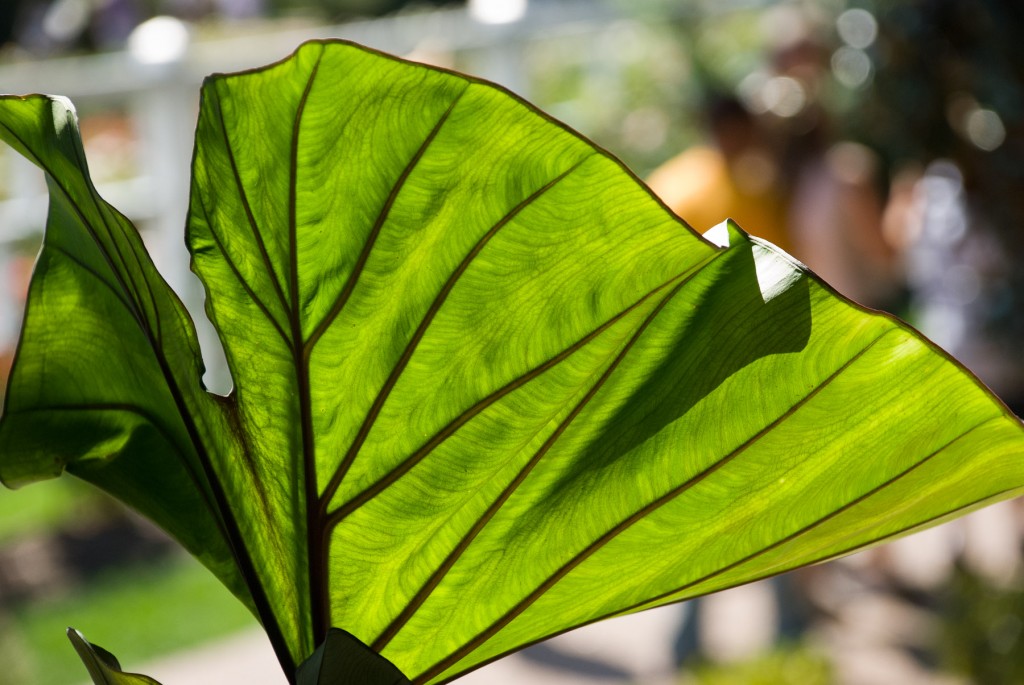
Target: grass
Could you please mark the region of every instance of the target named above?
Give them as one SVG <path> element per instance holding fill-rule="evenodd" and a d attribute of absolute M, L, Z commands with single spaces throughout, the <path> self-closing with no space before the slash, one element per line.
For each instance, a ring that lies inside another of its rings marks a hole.
<path fill-rule="evenodd" d="M 34 484 L 13 493 L 0 488 L 0 547 L 12 540 L 46 532 L 60 527 L 64 523 L 75 518 L 94 504 L 95 500 L 102 496 L 96 490 L 73 478 L 60 478 Z"/>
<path fill-rule="evenodd" d="M 834 675 L 826 657 L 804 646 L 796 645 L 783 645 L 770 652 L 747 661 L 727 665 L 705 664 L 696 667 L 691 675 L 682 681 L 683 685 L 828 685 L 834 682 Z"/>
<path fill-rule="evenodd" d="M 196 561 L 183 554 L 155 566 L 117 570 L 103 576 L 86 588 L 75 591 L 66 597 L 25 607 L 5 618 L 0 615 L 0 657 L 4 670 L 0 678 L 6 685 L 67 685 L 87 682 L 89 677 L 64 634 L 68 625 L 77 628 L 91 641 L 113 652 L 127 671 L 138 670 L 151 659 L 256 625 L 255 619 L 217 580 Z"/>

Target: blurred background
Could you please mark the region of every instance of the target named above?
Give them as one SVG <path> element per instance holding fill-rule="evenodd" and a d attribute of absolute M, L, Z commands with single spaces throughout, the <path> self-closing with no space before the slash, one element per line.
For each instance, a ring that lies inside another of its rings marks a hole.
<path fill-rule="evenodd" d="M 749 231 L 789 250 L 850 298 L 907 319 L 991 386 L 1019 416 L 1024 407 L 1024 132 L 1024 5 L 998 0 L 828 0 L 817 2 L 750 0 L 472 0 L 468 2 L 367 0 L 5 0 L 0 6 L 0 92 L 54 92 L 74 99 L 93 175 L 104 197 L 137 223 L 165 276 L 201 321 L 202 291 L 190 273 L 182 238 L 199 83 L 205 74 L 258 66 L 285 57 L 305 38 L 338 37 L 498 81 L 572 126 L 624 160 L 670 207 L 701 232 L 730 215 Z M 1022 507 L 1013 502 L 854 557 L 681 605 L 601 624 L 544 643 L 472 674 L 466 683 L 927 684 L 1024 684 L 1024 577 L 1021 564 Z M 71 624 L 118 655 L 129 670 L 142 670 L 167 683 L 282 683 L 269 648 L 249 617 L 214 580 L 144 521 L 68 478 L 0 495 L 0 680 L 10 685 L 83 683 L 84 671 L 62 633 Z M 36 169 L 5 148 L 0 155 L 0 381 L 5 381 L 17 339 L 27 283 L 45 219 L 45 185 Z M 229 382 L 221 364 L 211 360 L 207 385 L 225 391 Z M 214 335 L 207 324 L 201 331 L 208 360 L 218 359 Z"/>

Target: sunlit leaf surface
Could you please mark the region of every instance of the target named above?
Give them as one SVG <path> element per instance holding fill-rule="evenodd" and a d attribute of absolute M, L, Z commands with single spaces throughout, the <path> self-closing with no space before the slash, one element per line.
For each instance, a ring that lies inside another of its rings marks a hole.
<path fill-rule="evenodd" d="M 205 392 L 192 322 L 153 268 L 133 227 L 99 198 L 89 182 L 73 115 L 64 101 L 38 97 L 0 100 L 0 136 L 48 172 L 51 212 L 0 432 L 0 474 L 9 484 L 70 472 L 117 493 L 172 532 L 255 610 L 290 675 L 337 626 L 389 659 L 414 683 L 442 682 L 530 642 L 594 620 L 699 595 L 841 554 L 1017 493 L 1024 482 L 1023 426 L 970 375 L 900 323 L 845 302 L 785 255 L 729 226 L 709 243 L 673 217 L 615 159 L 507 93 L 481 82 L 334 42 L 307 44 L 286 61 L 255 72 L 209 78 L 203 90 L 187 237 L 236 387 L 226 399 Z"/>

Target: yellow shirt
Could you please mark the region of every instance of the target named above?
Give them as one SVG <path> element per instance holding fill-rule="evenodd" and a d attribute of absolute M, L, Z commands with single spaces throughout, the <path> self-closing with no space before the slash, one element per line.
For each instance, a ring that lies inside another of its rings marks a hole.
<path fill-rule="evenodd" d="M 769 159 L 752 154 L 742 156 L 731 168 L 718 150 L 703 145 L 689 149 L 669 160 L 651 174 L 647 183 L 669 208 L 696 230 L 702 233 L 730 217 L 745 231 L 769 241 L 787 251 L 792 251 L 786 225 L 785 203 L 775 184 L 775 171 Z"/>

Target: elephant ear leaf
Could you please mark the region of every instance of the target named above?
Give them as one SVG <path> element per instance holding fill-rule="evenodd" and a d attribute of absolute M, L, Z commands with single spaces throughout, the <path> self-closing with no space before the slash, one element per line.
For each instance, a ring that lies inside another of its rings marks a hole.
<path fill-rule="evenodd" d="M 187 239 L 236 387 L 225 399 L 204 392 L 192 324 L 149 264 L 137 235 L 82 182 L 69 191 L 62 178 L 88 179 L 83 160 L 63 152 L 45 166 L 51 177 L 51 215 L 0 431 L 0 477 L 26 480 L 66 469 L 120 493 L 175 533 L 248 602 L 266 626 L 286 672 L 316 682 L 337 665 L 370 664 L 375 684 L 399 676 L 364 651 L 389 660 L 413 684 L 445 682 L 518 648 L 585 623 L 704 594 L 847 553 L 1019 493 L 1024 485 L 1024 426 L 970 374 L 902 323 L 845 301 L 786 254 L 726 223 L 705 240 L 674 216 L 616 159 L 499 87 L 336 41 L 307 43 L 288 59 L 261 70 L 211 77 L 204 85 L 196 139 Z M 38 160 L 69 133 L 14 118 L 21 104 L 0 100 L 0 136 Z"/>
<path fill-rule="evenodd" d="M 123 672 L 115 656 L 101 647 L 88 642 L 80 632 L 72 628 L 67 628 L 67 636 L 85 665 L 95 685 L 161 685 L 155 680 L 143 675 Z"/>

